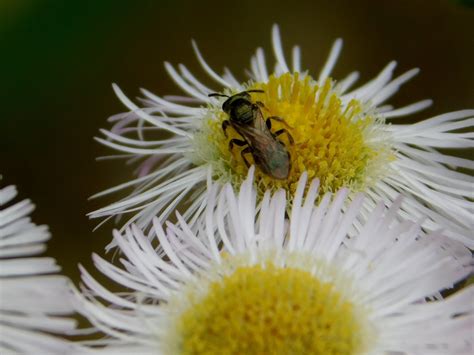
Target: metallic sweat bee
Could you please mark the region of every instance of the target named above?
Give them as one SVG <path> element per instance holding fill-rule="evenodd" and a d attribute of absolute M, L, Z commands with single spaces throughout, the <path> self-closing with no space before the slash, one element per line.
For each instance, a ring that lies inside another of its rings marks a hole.
<path fill-rule="evenodd" d="M 285 133 L 292 145 L 293 139 L 289 132 L 285 129 L 280 129 L 275 132 L 271 132 L 271 121 L 274 120 L 286 124 L 282 118 L 275 116 L 268 117 L 265 121 L 261 109 L 266 107 L 260 101 L 252 102 L 250 92 L 263 93 L 263 90 L 249 90 L 230 96 L 217 93 L 209 94 L 210 97 L 219 96 L 228 98 L 222 105 L 223 111 L 228 114 L 229 119 L 223 121 L 222 128 L 227 138 L 226 130 L 230 124 L 243 139 L 231 139 L 229 143 L 229 148 L 231 151 L 234 145 L 241 146 L 246 146 L 241 152 L 241 156 L 248 168 L 250 164 L 245 155 L 251 153 L 255 164 L 259 166 L 264 173 L 276 179 L 287 179 L 291 168 L 290 163 L 290 155 L 285 146 L 277 137 Z"/>

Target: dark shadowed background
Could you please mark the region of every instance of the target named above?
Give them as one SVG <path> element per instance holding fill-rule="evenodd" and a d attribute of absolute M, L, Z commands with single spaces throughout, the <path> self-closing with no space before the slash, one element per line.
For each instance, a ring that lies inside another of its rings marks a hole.
<path fill-rule="evenodd" d="M 303 66 L 316 76 L 325 60 L 332 43 L 338 36 L 344 38 L 344 48 L 333 77 L 339 78 L 356 69 L 361 72 L 361 83 L 374 76 L 392 59 L 399 61 L 398 74 L 413 67 L 421 67 L 421 74 L 405 86 L 390 102 L 399 107 L 429 97 L 436 102 L 431 108 L 415 116 L 414 120 L 453 110 L 474 107 L 474 9 L 471 1 L 400 0 L 396 1 L 343 0 L 273 1 L 168 1 L 70 0 L 66 1 L 0 0 L 0 174 L 5 175 L 1 184 L 17 184 L 22 197 L 30 197 L 38 207 L 33 216 L 36 222 L 49 225 L 53 234 L 47 254 L 57 258 L 67 275 L 78 281 L 77 263 L 84 263 L 89 269 L 91 251 L 103 253 L 103 248 L 111 239 L 111 224 L 91 233 L 97 221 L 89 221 L 85 214 L 113 200 L 87 201 L 90 195 L 128 179 L 133 171 L 120 161 L 95 162 L 95 157 L 111 153 L 93 140 L 100 127 L 107 127 L 106 118 L 124 109 L 112 92 L 111 83 L 116 81 L 131 98 L 138 95 L 140 86 L 162 95 L 181 93 L 162 68 L 164 60 L 185 64 L 201 79 L 208 80 L 193 56 L 190 39 L 196 39 L 208 62 L 220 72 L 225 65 L 242 79 L 246 79 L 244 72 L 256 47 L 263 46 L 270 55 L 271 24 L 280 23 L 286 53 L 295 43 L 302 46 Z"/>

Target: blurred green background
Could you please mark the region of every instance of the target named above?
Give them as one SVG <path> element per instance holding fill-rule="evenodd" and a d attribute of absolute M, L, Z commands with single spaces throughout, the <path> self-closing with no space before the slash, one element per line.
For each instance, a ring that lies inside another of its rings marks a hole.
<path fill-rule="evenodd" d="M 137 95 L 142 86 L 160 95 L 181 93 L 167 76 L 162 65 L 164 60 L 185 64 L 203 81 L 209 83 L 193 55 L 189 39 L 196 39 L 208 62 L 217 69 L 227 66 L 242 79 L 246 79 L 244 72 L 256 47 L 263 46 L 270 55 L 270 33 L 273 22 L 280 24 L 287 54 L 294 43 L 302 46 L 303 65 L 316 75 L 324 62 L 333 41 L 338 37 L 344 38 L 344 48 L 334 74 L 337 79 L 356 69 L 361 72 L 360 84 L 373 77 L 389 60 L 398 59 L 398 74 L 415 66 L 422 68 L 421 74 L 405 86 L 390 103 L 401 106 L 426 98 L 434 99 L 435 105 L 412 118 L 416 120 L 448 111 L 474 107 L 474 10 L 467 1 L 403 0 L 396 1 L 342 0 L 320 1 L 195 1 L 43 0 L 0 0 L 0 135 L 0 173 L 5 176 L 1 184 L 17 184 L 23 197 L 30 197 L 39 206 L 33 216 L 36 222 L 50 225 L 53 236 L 47 253 L 57 258 L 67 275 L 78 281 L 77 263 L 84 263 L 89 269 L 91 251 L 103 253 L 103 248 L 111 240 L 110 223 L 95 233 L 90 232 L 97 222 L 88 220 L 86 213 L 113 200 L 87 201 L 90 195 L 128 179 L 133 169 L 118 161 L 96 162 L 95 157 L 111 153 L 91 139 L 101 127 L 107 127 L 106 118 L 124 109 L 111 91 L 111 83 L 116 81 L 131 98 Z"/>

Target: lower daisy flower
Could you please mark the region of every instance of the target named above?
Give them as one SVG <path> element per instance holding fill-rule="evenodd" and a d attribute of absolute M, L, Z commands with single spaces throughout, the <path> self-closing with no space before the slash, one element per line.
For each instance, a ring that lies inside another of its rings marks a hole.
<path fill-rule="evenodd" d="M 138 227 L 133 225 L 124 232 L 114 231 L 115 240 L 123 255 L 122 267 L 113 265 L 97 255 L 93 256 L 97 268 L 107 276 L 128 289 L 127 293 L 114 293 L 106 290 L 82 267 L 83 291 L 77 291 L 77 308 L 99 330 L 110 337 L 95 342 L 101 351 L 120 351 L 160 354 L 373 354 L 387 353 L 408 354 L 447 354 L 472 351 L 472 327 L 474 323 L 474 311 L 470 300 L 474 294 L 474 287 L 470 286 L 443 299 L 440 293 L 466 277 L 473 270 L 471 252 L 460 243 L 436 233 L 425 234 L 418 223 L 400 220 L 397 215 L 401 202 L 400 198 L 388 209 L 382 204 L 377 205 L 367 219 L 361 216 L 364 196 L 356 195 L 348 207 L 345 203 L 349 189 L 342 189 L 333 196 L 326 192 L 316 207 L 319 183 L 315 180 L 306 187 L 307 174 L 303 173 L 297 186 L 288 218 L 286 192 L 281 189 L 272 194 L 268 190 L 257 204 L 258 191 L 253 188 L 253 167 L 242 185 L 237 195 L 231 185 L 210 184 L 204 216 L 194 233 L 179 213 L 177 224 L 165 223 L 165 229 L 155 217 L 153 227 L 164 252 L 160 255 Z"/>
<path fill-rule="evenodd" d="M 62 335 L 70 333 L 75 329 L 75 321 L 64 316 L 73 313 L 73 308 L 69 298 L 69 280 L 65 277 L 56 274 L 60 269 L 53 258 L 33 256 L 45 251 L 45 243 L 50 237 L 47 227 L 34 225 L 28 216 L 35 206 L 28 200 L 8 205 L 18 192 L 13 185 L 0 189 L 0 248 L 0 354 L 64 354 L 78 348 L 70 342 L 52 334 Z"/>
<path fill-rule="evenodd" d="M 102 130 L 106 139 L 96 138 L 100 142 L 119 151 L 132 161 L 139 161 L 138 178 L 103 192 L 97 196 L 132 188 L 130 195 L 119 201 L 92 213 L 93 218 L 109 218 L 131 213 L 124 226 L 134 223 L 143 228 L 149 226 L 153 217 L 159 214 L 165 217 L 183 201 L 190 201 L 190 208 L 183 214 L 185 218 L 198 217 L 203 208 L 207 170 L 211 168 L 213 181 L 229 182 L 238 188 L 246 176 L 249 164 L 257 165 L 255 175 L 259 199 L 267 189 L 273 190 L 286 189 L 289 203 L 302 173 L 306 171 L 309 177 L 320 179 L 322 193 L 348 187 L 353 195 L 361 190 L 368 194 L 364 207 L 366 214 L 380 199 L 389 205 L 400 192 L 406 196 L 401 207 L 401 214 L 416 221 L 423 216 L 428 217 L 422 225 L 429 230 L 447 229 L 446 234 L 474 248 L 472 216 L 472 177 L 455 169 L 473 169 L 473 162 L 436 151 L 440 148 L 472 148 L 473 132 L 465 132 L 473 123 L 474 110 L 458 111 L 440 115 L 415 124 L 389 124 L 389 120 L 414 113 L 430 105 L 431 101 L 425 100 L 397 109 L 382 104 L 398 91 L 399 87 L 419 72 L 416 68 L 392 79 L 396 62 L 389 63 L 377 77 L 357 89 L 349 91 L 359 75 L 356 71 L 338 82 L 329 76 L 342 47 L 341 39 L 335 42 L 328 59 L 317 78 L 302 70 L 299 46 L 292 49 L 292 67 L 286 63 L 278 29 L 275 25 L 272 38 L 276 59 L 275 71 L 269 75 L 262 48 L 258 49 L 251 61 L 250 80 L 241 84 L 226 68 L 223 76 L 216 74 L 204 60 L 194 41 L 193 46 L 200 63 L 208 75 L 224 88 L 216 90 L 221 94 L 208 96 L 216 91 L 205 86 L 183 65 L 179 65 L 179 73 L 170 63 L 165 63 L 166 70 L 189 97 L 159 97 L 145 90 L 142 109 L 130 101 L 115 84 L 114 89 L 119 98 L 130 111 L 110 118 L 114 125 L 110 131 Z M 270 173 L 279 164 L 284 166 L 281 175 Z M 231 105 L 222 105 L 232 96 Z M 274 167 L 263 168 L 270 160 Z"/>

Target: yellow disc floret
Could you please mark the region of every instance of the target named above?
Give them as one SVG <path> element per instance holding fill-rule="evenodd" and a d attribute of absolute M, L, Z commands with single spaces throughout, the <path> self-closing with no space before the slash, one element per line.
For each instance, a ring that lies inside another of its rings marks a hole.
<path fill-rule="evenodd" d="M 262 172 L 257 163 L 256 180 L 260 190 L 284 188 L 287 192 L 293 192 L 302 172 L 307 171 L 309 178 L 319 178 L 322 192 L 335 191 L 342 187 L 348 187 L 355 191 L 362 190 L 373 180 L 379 178 L 385 164 L 391 160 L 391 151 L 380 127 L 382 123 L 380 118 L 376 113 L 368 111 L 366 107 L 357 100 L 343 100 L 335 88 L 332 80 L 328 79 L 323 83 L 316 82 L 308 75 L 301 77 L 299 73 L 287 73 L 277 77 L 272 75 L 267 82 L 260 82 L 249 85 L 247 90 L 260 89 L 265 93 L 252 93 L 252 101 L 263 103 L 261 110 L 264 120 L 273 115 L 283 119 L 284 123 L 272 120 L 272 133 L 284 128 L 294 138 L 294 144 L 290 142 L 286 134 L 275 137 L 283 143 L 290 154 L 291 169 L 288 178 L 284 180 L 277 180 Z M 229 140 L 234 138 L 243 139 L 232 128 L 228 129 L 228 138 L 222 131 L 222 121 L 230 119 L 219 106 L 210 109 L 199 139 L 207 144 L 207 148 L 215 153 L 207 153 L 207 160 L 219 161 L 215 170 L 217 179 L 226 174 L 225 179 L 238 184 L 245 178 L 248 170 L 238 151 L 236 147 L 232 153 L 229 149 Z M 248 159 L 253 162 L 251 154 Z"/>
<path fill-rule="evenodd" d="M 202 298 L 189 297 L 187 310 L 182 313 L 177 323 L 178 345 L 177 353 L 184 354 L 314 354 L 328 355 L 335 354 L 359 354 L 364 345 L 361 326 L 354 310 L 354 306 L 341 295 L 331 283 L 320 281 L 308 271 L 289 267 L 281 268 L 269 263 L 252 266 L 240 266 L 232 273 L 209 285 L 206 295 Z"/>

